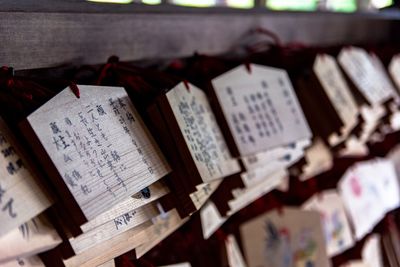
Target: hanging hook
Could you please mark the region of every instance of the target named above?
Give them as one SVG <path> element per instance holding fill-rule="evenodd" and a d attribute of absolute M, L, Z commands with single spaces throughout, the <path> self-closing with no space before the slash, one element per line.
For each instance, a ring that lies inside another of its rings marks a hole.
<path fill-rule="evenodd" d="M 188 81 L 187 80 L 183 80 L 184 85 L 188 92 L 190 93 L 190 86 Z"/>
<path fill-rule="evenodd" d="M 251 74 L 252 70 L 251 67 L 251 63 L 247 61 L 247 62 L 244 63 L 245 66 L 248 73 Z"/>
<path fill-rule="evenodd" d="M 80 91 L 78 87 L 74 82 L 70 82 L 69 87 L 71 90 L 79 100 L 80 97 Z"/>

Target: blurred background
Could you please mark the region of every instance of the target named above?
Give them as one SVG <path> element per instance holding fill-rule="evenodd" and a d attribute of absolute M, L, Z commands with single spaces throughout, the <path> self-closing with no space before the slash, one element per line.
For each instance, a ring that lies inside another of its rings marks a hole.
<path fill-rule="evenodd" d="M 157 5 L 166 3 L 174 5 L 196 7 L 200 8 L 205 7 L 226 7 L 248 9 L 258 7 L 262 7 L 270 10 L 313 11 L 322 10 L 338 12 L 351 12 L 382 9 L 390 7 L 396 4 L 397 0 L 165 0 L 89 0 L 90 2 L 117 3 L 123 4 L 140 3 L 150 5 Z"/>

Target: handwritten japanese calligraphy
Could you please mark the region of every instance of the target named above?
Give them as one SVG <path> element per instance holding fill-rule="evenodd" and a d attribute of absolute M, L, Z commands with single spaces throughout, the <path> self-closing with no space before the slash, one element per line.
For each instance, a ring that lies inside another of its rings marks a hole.
<path fill-rule="evenodd" d="M 237 172 L 240 170 L 237 160 L 233 159 L 228 149 L 219 127 L 217 123 L 206 96 L 204 92 L 190 84 L 190 90 L 186 89 L 183 83 L 181 83 L 167 93 L 167 97 L 186 143 L 191 153 L 193 159 L 201 176 L 205 182 L 227 176 Z"/>
<path fill-rule="evenodd" d="M 254 154 L 269 149 L 288 144 L 301 139 L 305 139 L 311 136 L 309 128 L 292 87 L 287 73 L 283 70 L 270 67 L 260 66 L 252 64 L 250 74 L 244 66 L 240 66 L 233 70 L 214 79 L 212 83 L 219 102 L 237 147 L 242 156 Z"/>
<path fill-rule="evenodd" d="M 15 228 L 39 214 L 50 205 L 50 201 L 45 194 L 36 183 L 30 171 L 25 167 L 19 151 L 16 147 L 17 143 L 8 129 L 4 121 L 0 117 L 0 205 L 0 236 L 10 230 Z"/>
<path fill-rule="evenodd" d="M 81 93 L 80 99 L 76 99 L 68 88 L 55 97 L 28 117 L 29 122 L 60 174 L 68 188 L 75 198 L 82 211 L 89 220 L 153 183 L 169 172 L 169 167 L 159 149 L 148 132 L 124 89 L 115 87 L 79 86 Z"/>

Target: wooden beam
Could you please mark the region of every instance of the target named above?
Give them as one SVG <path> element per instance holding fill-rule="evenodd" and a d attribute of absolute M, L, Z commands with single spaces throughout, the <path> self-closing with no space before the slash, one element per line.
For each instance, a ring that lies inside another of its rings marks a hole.
<path fill-rule="evenodd" d="M 54 67 L 63 64 L 92 64 L 103 63 L 110 55 L 117 55 L 123 60 L 134 60 L 181 57 L 189 56 L 196 52 L 211 54 L 217 54 L 225 52 L 237 45 L 250 30 L 257 27 L 263 27 L 277 33 L 284 42 L 298 41 L 307 44 L 324 44 L 375 43 L 395 40 L 398 36 L 399 22 L 396 16 L 388 16 L 372 14 L 360 14 L 354 15 L 333 13 L 271 12 L 259 9 L 249 10 L 213 9 L 184 9 L 188 12 L 173 8 L 167 13 L 149 12 L 136 12 L 132 13 L 118 12 L 94 12 L 82 13 L 75 10 L 71 12 L 0 12 L 0 65 L 12 66 L 17 69 L 25 69 Z"/>

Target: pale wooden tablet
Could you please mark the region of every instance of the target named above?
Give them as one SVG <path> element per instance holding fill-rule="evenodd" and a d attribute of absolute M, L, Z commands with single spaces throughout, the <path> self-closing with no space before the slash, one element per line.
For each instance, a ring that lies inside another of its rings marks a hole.
<path fill-rule="evenodd" d="M 29 169 L 26 168 L 25 161 L 20 157 L 22 156 L 16 140 L 8 128 L 5 122 L 0 117 L 0 206 L 0 236 L 28 221 L 39 214 L 51 205 L 51 201 L 45 192 L 40 188 Z"/>
<path fill-rule="evenodd" d="M 71 205 L 80 208 L 81 213 L 73 208 L 71 213 L 78 222 L 84 222 L 84 219 L 90 220 L 163 177 L 170 171 L 169 167 L 160 150 L 154 141 L 133 105 L 124 88 L 118 87 L 89 86 L 79 85 L 80 95 L 79 100 L 68 87 L 33 113 L 27 119 L 29 123 L 51 161 L 53 165 L 49 167 L 58 175 L 52 178 L 56 184 L 65 206 Z M 62 185 L 69 189 L 65 190 Z"/>
<path fill-rule="evenodd" d="M 294 91 L 288 75 L 285 70 L 270 67 L 251 64 L 248 69 L 242 65 L 212 80 L 213 88 L 234 141 L 241 156 L 246 156 L 311 137 L 311 133 L 309 127 Z"/>

